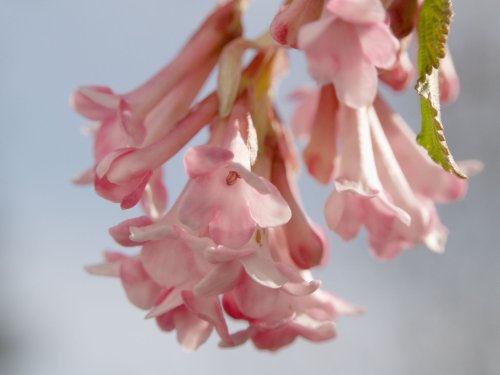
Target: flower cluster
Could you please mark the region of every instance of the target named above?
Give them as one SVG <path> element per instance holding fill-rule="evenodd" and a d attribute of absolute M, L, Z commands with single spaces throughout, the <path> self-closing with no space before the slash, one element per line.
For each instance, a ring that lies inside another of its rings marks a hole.
<path fill-rule="evenodd" d="M 127 94 L 117 94 L 105 86 L 80 87 L 71 99 L 77 113 L 99 124 L 93 133 L 95 165 L 75 179 L 78 184 L 93 183 L 97 194 L 127 209 L 141 203 L 145 214 L 111 227 L 110 234 L 119 245 L 141 249 L 133 253 L 105 252 L 103 263 L 86 267 L 91 274 L 118 277 L 131 303 L 148 311 L 147 318 L 154 318 L 163 331 L 175 330 L 181 347 L 189 351 L 200 347 L 215 329 L 222 347 L 233 347 L 250 340 L 259 349 L 278 350 L 300 337 L 314 342 L 335 338 L 335 322 L 338 316 L 359 314 L 362 310 L 319 288 L 321 282 L 313 278 L 310 269 L 324 262 L 327 250 L 326 238 L 320 226 L 312 222 L 302 208 L 296 181 L 298 163 L 292 135 L 283 124 L 273 101 L 274 87 L 286 68 L 288 47 L 304 51 L 309 70 L 319 87 L 299 90 L 291 96 L 298 104 L 291 122 L 293 134 L 307 142 L 302 155 L 309 174 L 323 185 L 333 182 L 335 187 L 325 205 L 325 217 L 329 228 L 347 241 L 355 237 L 363 225 L 369 233 L 369 247 L 377 258 L 391 259 L 403 250 L 421 244 L 434 251 L 443 251 L 447 233 L 437 214 L 435 204 L 460 199 L 466 192 L 466 182 L 440 169 L 414 141 L 415 135 L 377 92 L 378 78 L 394 89 L 403 90 L 412 79 L 413 68 L 406 49 L 414 26 L 398 25 L 400 3 L 375 0 L 287 0 L 273 20 L 269 34 L 253 41 L 242 37 L 241 15 L 244 9 L 243 1 L 229 0 L 218 6 L 171 62 L 144 84 Z M 176 201 L 167 210 L 167 193 L 161 168 L 203 128 L 210 130 L 206 143 L 188 149 L 183 156 L 188 181 Z M 457 96 L 458 82 L 449 54 L 440 72 L 442 100 L 453 100 Z M 215 66 L 219 66 L 217 90 L 195 103 L 198 93 Z M 246 329 L 230 333 L 228 319 L 246 322 Z M 250 62 L 242 67 L 242 55 L 247 49 L 255 52 Z M 477 163 L 462 165 L 471 173 L 478 169 Z"/>

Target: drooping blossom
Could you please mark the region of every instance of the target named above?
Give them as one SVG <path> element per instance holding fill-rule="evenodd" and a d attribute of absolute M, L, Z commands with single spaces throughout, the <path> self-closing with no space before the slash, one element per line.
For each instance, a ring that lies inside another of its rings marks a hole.
<path fill-rule="evenodd" d="M 162 165 L 178 152 L 199 130 L 213 119 L 217 111 L 217 98 L 212 93 L 195 107 L 169 132 L 153 143 L 143 147 L 129 147 L 116 149 L 108 154 L 100 161 L 96 168 L 94 185 L 97 193 L 106 199 L 116 202 L 120 202 L 122 208 L 130 208 L 138 203 L 152 178 Z"/>
<path fill-rule="evenodd" d="M 396 91 L 408 87 L 414 72 L 407 49 L 415 26 L 416 2 L 368 0 L 294 0 L 283 3 L 269 30 L 277 45 L 266 35 L 252 41 L 241 36 L 240 14 L 244 7 L 241 0 L 222 1 L 172 62 L 147 82 L 127 94 L 116 94 L 106 86 L 81 87 L 73 96 L 75 111 L 98 123 L 94 135 L 94 166 L 76 180 L 81 183 L 93 182 L 98 194 L 129 209 L 141 201 L 146 215 L 123 221 L 109 229 L 110 236 L 130 253 L 105 252 L 103 263 L 87 267 L 91 274 L 118 277 L 129 300 L 167 332 L 175 331 L 182 349 L 193 352 L 215 332 L 221 347 L 234 347 L 251 341 L 258 349 L 277 351 L 301 337 L 317 343 L 335 338 L 338 316 L 359 314 L 362 310 L 321 289 L 321 282 L 313 278 L 310 268 L 323 264 L 329 252 L 325 236 L 319 226 L 310 220 L 302 204 L 297 182 L 298 164 L 294 140 L 281 120 L 273 99 L 277 80 L 287 68 L 286 47 L 304 50 L 310 73 L 320 86 L 313 90 L 300 90 L 293 95 L 299 104 L 291 122 L 294 133 L 306 142 L 303 156 L 309 174 L 324 185 L 334 180 L 335 188 L 325 204 L 327 226 L 346 240 L 354 238 L 363 226 L 367 230 L 370 249 L 379 259 L 390 259 L 409 248 L 422 244 L 437 252 L 443 252 L 448 230 L 440 223 L 435 204 L 460 199 L 466 192 L 466 182 L 441 170 L 414 141 L 415 135 L 380 97 L 376 97 L 378 78 Z M 183 155 L 187 184 L 167 212 L 162 167 L 205 126 L 209 133 L 206 143 L 190 147 Z M 453 99 L 458 92 L 458 80 L 450 60 L 444 59 L 439 71 L 442 101 Z M 219 68 L 218 89 L 193 105 L 205 81 L 217 63 Z M 478 163 L 468 161 L 464 167 L 469 174 L 481 168 Z M 256 51 L 249 64 L 241 67 L 245 52 Z M 231 332 L 229 318 L 244 325 L 243 329 Z"/>
<path fill-rule="evenodd" d="M 330 183 L 334 175 L 337 152 L 337 140 L 338 126 L 337 115 L 338 103 L 335 91 L 332 85 L 329 84 L 317 89 L 303 89 L 295 92 L 291 98 L 299 102 L 295 110 L 291 121 L 291 125 L 295 135 L 306 140 L 307 144 L 304 150 L 303 155 L 305 164 L 310 175 L 323 184 Z"/>
<path fill-rule="evenodd" d="M 94 134 L 94 157 L 97 168 L 102 172 L 104 166 L 98 167 L 101 162 L 106 165 L 112 160 L 120 157 L 129 152 L 131 147 L 143 147 L 153 143 L 169 132 L 176 123 L 188 113 L 191 104 L 209 75 L 224 44 L 240 34 L 239 12 L 234 1 L 217 8 L 207 19 L 175 58 L 152 78 L 127 94 L 115 94 L 110 88 L 99 86 L 80 87 L 71 98 L 75 111 L 93 121 L 98 121 L 98 127 Z M 95 181 L 97 191 L 105 198 L 116 202 L 120 202 L 123 208 L 130 208 L 143 196 L 143 204 L 149 213 L 157 216 L 166 208 L 166 191 L 161 181 L 162 175 L 160 167 L 148 176 L 132 176 L 134 188 L 113 186 L 113 182 L 102 180 L 102 175 L 94 173 L 95 167 L 91 169 L 75 179 L 76 183 L 86 183 Z M 140 194 L 145 188 L 147 195 Z M 196 62 L 200 60 L 205 62 L 201 65 Z"/>
<path fill-rule="evenodd" d="M 325 214 L 328 226 L 345 240 L 353 239 L 358 233 L 361 226 L 365 226 L 371 237 L 384 238 L 387 232 L 397 223 L 404 225 L 409 225 L 411 219 L 405 211 L 395 205 L 383 187 L 377 172 L 371 136 L 370 125 L 367 108 L 357 109 L 357 110 L 341 105 L 339 109 L 339 116 L 341 144 L 341 152 L 338 171 L 335 180 L 335 189 L 331 194 L 325 206 Z"/>
<path fill-rule="evenodd" d="M 294 0 L 282 5 L 279 11 L 273 20 L 270 26 L 270 31 L 273 38 L 279 44 L 296 48 L 297 46 L 297 42 L 298 34 L 302 26 L 319 18 L 322 12 L 324 4 L 324 0 Z"/>
<path fill-rule="evenodd" d="M 281 225 L 289 221 L 291 216 L 290 209 L 276 188 L 267 180 L 254 174 L 250 171 L 251 163 L 251 155 L 239 132 L 239 123 L 229 123 L 225 141 L 227 148 L 214 145 L 200 146 L 187 151 L 184 158 L 186 170 L 190 180 L 180 203 L 179 212 L 179 219 L 183 224 L 196 231 L 207 229 L 210 237 L 218 244 L 234 247 L 239 247 L 246 243 L 254 233 L 257 227 L 266 228 Z"/>
<path fill-rule="evenodd" d="M 424 243 L 432 251 L 443 252 L 448 231 L 440 222 L 434 202 L 446 202 L 460 198 L 465 193 L 466 182 L 444 171 L 432 162 L 425 153 L 411 140 L 412 135 L 405 123 L 393 113 L 379 97 L 373 107 L 356 110 L 341 106 L 340 111 L 342 153 L 340 157 L 338 174 L 335 179 L 335 189 L 330 196 L 325 207 L 325 214 L 329 227 L 346 240 L 354 238 L 362 226 L 367 228 L 370 247 L 374 254 L 381 259 L 391 259 L 405 249 Z M 468 172 L 472 173 L 480 167 L 477 163 L 470 162 L 466 164 Z"/>
<path fill-rule="evenodd" d="M 239 345 L 250 339 L 257 348 L 267 350 L 276 351 L 290 344 L 298 337 L 302 337 L 310 341 L 319 342 L 331 339 L 336 336 L 335 321 L 340 315 L 353 315 L 361 313 L 362 309 L 352 306 L 334 295 L 323 291 L 319 289 L 319 284 L 313 280 L 309 271 L 301 271 L 300 277 L 295 276 L 291 279 L 299 279 L 298 288 L 288 288 L 271 289 L 265 288 L 247 277 L 242 277 L 234 289 L 224 295 L 223 304 L 226 313 L 234 319 L 241 320 L 248 322 L 247 328 L 232 335 L 234 344 Z M 269 230 L 270 240 L 273 256 L 287 266 L 288 272 L 297 272 L 290 257 L 290 251 L 286 248 L 287 244 L 285 232 L 278 228 Z"/>
<path fill-rule="evenodd" d="M 335 87 L 339 101 L 353 108 L 359 108 L 370 105 L 374 100 L 377 89 L 377 68 L 390 69 L 396 62 L 399 42 L 393 35 L 385 22 L 386 12 L 379 0 L 350 1 L 342 0 L 331 0 L 326 3 L 323 15 L 319 20 L 306 24 L 300 29 L 298 41 L 299 49 L 304 50 L 307 58 L 309 71 L 313 78 L 320 84 L 333 83 Z"/>

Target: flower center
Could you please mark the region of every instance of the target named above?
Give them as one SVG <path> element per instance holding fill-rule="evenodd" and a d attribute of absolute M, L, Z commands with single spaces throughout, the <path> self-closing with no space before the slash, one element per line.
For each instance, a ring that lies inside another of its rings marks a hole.
<path fill-rule="evenodd" d="M 235 171 L 229 171 L 229 172 L 226 178 L 226 183 L 229 187 L 230 186 L 236 183 L 239 178 L 241 178 L 241 176 Z"/>

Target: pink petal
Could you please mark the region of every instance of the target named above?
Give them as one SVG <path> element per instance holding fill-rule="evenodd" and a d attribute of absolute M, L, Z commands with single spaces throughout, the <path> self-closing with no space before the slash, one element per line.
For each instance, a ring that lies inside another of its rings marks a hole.
<path fill-rule="evenodd" d="M 307 58 L 308 70 L 311 75 L 319 85 L 330 83 L 335 75 L 339 73 L 340 67 L 339 57 L 336 52 L 335 45 L 332 44 L 332 37 L 337 31 L 337 22 L 331 17 L 326 17 L 317 21 L 309 23 L 301 28 L 299 35 L 299 48 L 305 51 Z"/>
<path fill-rule="evenodd" d="M 238 308 L 244 316 L 255 319 L 262 318 L 271 313 L 272 313 L 276 306 L 279 295 L 279 290 L 269 288 L 255 282 L 249 278 L 245 278 L 237 285 L 234 291 L 234 299 Z"/>
<path fill-rule="evenodd" d="M 297 200 L 295 192 L 298 188 L 290 185 L 291 178 L 288 177 L 286 167 L 283 161 L 276 159 L 273 164 L 272 179 L 283 195 L 290 208 L 292 214 L 289 222 L 285 224 L 284 228 L 286 235 L 286 240 L 290 255 L 297 266 L 301 268 L 307 269 L 320 264 L 325 252 L 325 244 L 321 235 L 313 226 L 301 208 L 300 204 Z"/>
<path fill-rule="evenodd" d="M 336 56 L 339 65 L 337 73 L 330 77 L 336 90 L 339 101 L 353 108 L 361 108 L 370 105 L 375 98 L 377 87 L 377 73 L 376 69 L 363 55 L 362 49 L 356 30 L 353 26 L 338 21 L 334 30 L 335 34 L 331 35 L 330 41 L 333 45 L 337 45 Z"/>
<path fill-rule="evenodd" d="M 336 336 L 335 323 L 331 321 L 318 321 L 305 314 L 299 314 L 289 325 L 295 329 L 298 334 L 308 340 L 315 342 L 319 342 L 335 338 Z"/>
<path fill-rule="evenodd" d="M 181 295 L 182 291 L 182 286 L 177 288 L 171 288 L 161 297 L 164 297 L 155 303 L 155 304 L 148 313 L 145 318 L 148 319 L 162 317 L 165 313 L 169 312 L 183 304 L 183 300 Z"/>
<path fill-rule="evenodd" d="M 246 272 L 254 281 L 267 288 L 279 288 L 287 282 L 287 279 L 276 266 L 270 255 L 268 254 L 266 249 L 249 256 L 240 260 Z"/>
<path fill-rule="evenodd" d="M 190 352 L 194 351 L 208 339 L 212 331 L 212 325 L 205 320 L 198 318 L 197 315 L 192 313 L 182 306 L 181 308 L 175 310 L 173 317 L 173 322 L 174 322 L 177 334 L 177 340 L 184 351 Z"/>
<path fill-rule="evenodd" d="M 175 326 L 173 320 L 173 311 L 170 311 L 170 312 L 162 314 L 163 315 L 156 317 L 156 321 L 160 329 L 167 332 L 170 332 L 175 329 Z"/>
<path fill-rule="evenodd" d="M 102 276 L 115 277 L 119 277 L 120 267 L 120 261 L 108 262 L 110 261 L 102 263 L 93 265 L 89 265 L 84 267 L 85 271 L 93 275 Z"/>
<path fill-rule="evenodd" d="M 147 226 L 138 227 L 130 226 L 129 229 L 130 234 L 129 239 L 136 244 L 148 241 L 155 241 L 162 240 L 166 238 L 172 239 L 176 239 L 179 237 L 175 227 L 170 224 L 161 222 L 157 222 Z"/>
<path fill-rule="evenodd" d="M 339 316 L 352 316 L 362 314 L 365 312 L 365 308 L 355 306 L 333 294 L 329 293 L 328 292 L 328 296 L 332 304 L 334 305 L 335 311 Z"/>
<path fill-rule="evenodd" d="M 140 256 L 145 269 L 152 279 L 162 286 L 167 287 L 177 286 L 183 283 L 192 276 L 193 268 L 193 263 L 191 251 L 183 242 L 179 240 L 166 238 L 160 241 L 152 241 L 145 244 L 141 252 Z"/>
<path fill-rule="evenodd" d="M 379 96 L 375 102 L 375 108 L 388 140 L 395 155 L 410 185 L 415 192 L 438 202 L 447 202 L 459 199 L 465 195 L 467 188 L 467 181 L 466 181 L 446 172 L 439 166 L 432 161 L 423 148 L 415 142 L 416 135 L 401 117 L 390 109 L 387 103 Z M 480 164 L 476 163 L 471 163 L 472 167 L 476 166 L 479 168 L 471 168 L 467 172 L 477 172 L 480 168 Z"/>
<path fill-rule="evenodd" d="M 337 153 L 337 140 L 338 126 L 337 115 L 338 103 L 335 91 L 332 85 L 326 85 L 321 88 L 318 108 L 313 119 L 314 123 L 311 130 L 309 142 L 303 152 L 304 160 L 310 175 L 323 184 L 329 183 L 333 177 L 335 164 Z"/>
<path fill-rule="evenodd" d="M 152 224 L 152 221 L 149 217 L 143 216 L 127 220 L 109 229 L 109 233 L 113 238 L 116 242 L 123 246 L 137 246 L 140 244 L 130 239 L 130 227 L 134 226 L 139 227 L 146 226 Z"/>
<path fill-rule="evenodd" d="M 186 291 L 181 294 L 187 308 L 201 318 L 212 324 L 221 338 L 223 342 L 232 343 L 231 338 L 229 334 L 227 325 L 225 321 L 222 309 L 218 300 L 216 297 L 209 297 L 195 296 L 190 292 Z"/>
<path fill-rule="evenodd" d="M 115 111 L 119 104 L 119 97 L 116 96 L 110 88 L 102 86 L 89 86 L 85 87 L 80 87 L 72 96 L 70 100 L 74 110 L 81 115 L 91 120 L 103 120 L 112 116 L 116 113 Z"/>
<path fill-rule="evenodd" d="M 210 296 L 222 294 L 233 288 L 237 281 L 241 270 L 241 265 L 237 262 L 229 262 L 216 265 L 212 270 L 205 275 L 202 280 L 197 283 L 193 289 L 194 295 L 199 296 L 203 295 Z"/>
<path fill-rule="evenodd" d="M 157 219 L 161 217 L 164 213 L 166 209 L 167 205 L 167 191 L 165 186 L 163 182 L 163 176 L 162 169 L 160 168 L 154 171 L 148 183 L 145 188 L 144 193 L 141 200 L 142 205 L 144 209 L 151 218 Z"/>
<path fill-rule="evenodd" d="M 283 290 L 288 293 L 295 296 L 302 296 L 311 294 L 315 292 L 321 286 L 321 281 L 317 280 L 313 280 L 312 277 L 307 279 L 305 278 L 298 272 L 293 268 L 285 264 L 280 263 L 278 267 L 280 271 L 287 279 L 287 283 L 283 286 Z"/>
<path fill-rule="evenodd" d="M 178 217 L 180 222 L 195 231 L 205 228 L 217 213 L 219 201 L 224 199 L 224 194 L 226 191 L 223 184 L 225 182 L 217 184 L 212 175 L 200 176 L 194 181 L 189 182 L 184 191 L 178 203 Z"/>
<path fill-rule="evenodd" d="M 266 192 L 262 193 L 255 189 L 254 186 L 248 186 L 245 190 L 245 196 L 251 216 L 260 227 L 264 228 L 275 227 L 287 223 L 291 218 L 292 213 L 287 203 L 275 186 L 268 181 L 261 177 L 260 179 L 266 188 Z"/>
<path fill-rule="evenodd" d="M 271 23 L 270 30 L 273 39 L 280 44 L 295 47 L 297 43 L 297 36 L 300 29 L 305 25 L 320 17 L 323 6 L 323 0 L 296 0 L 282 7 Z"/>
<path fill-rule="evenodd" d="M 95 178 L 95 169 L 92 167 L 79 175 L 72 178 L 72 182 L 77 185 L 85 185 L 93 183 L 93 182 Z"/>
<path fill-rule="evenodd" d="M 384 22 L 386 15 L 385 11 L 380 0 L 329 0 L 325 8 L 332 14 L 343 19 L 345 21 L 357 23 L 379 23 Z"/>
<path fill-rule="evenodd" d="M 396 91 L 402 91 L 406 89 L 412 81 L 415 75 L 415 69 L 409 56 L 408 52 L 406 51 L 400 51 L 396 63 L 387 70 L 380 71 L 379 79 Z"/>
<path fill-rule="evenodd" d="M 298 334 L 294 329 L 288 326 L 284 326 L 273 330 L 257 332 L 252 336 L 252 340 L 254 344 L 258 349 L 265 350 L 276 351 L 286 346 L 291 344 L 296 338 Z"/>
<path fill-rule="evenodd" d="M 377 24 L 362 25 L 358 26 L 357 29 L 362 50 L 369 62 L 379 68 L 387 69 L 392 67 L 396 63 L 399 46 L 399 42 L 392 34 L 388 26 L 382 23 L 375 23 Z"/>
<path fill-rule="evenodd" d="M 296 137 L 307 141 L 309 138 L 311 133 L 318 108 L 320 97 L 320 91 L 315 88 L 302 88 L 295 91 L 290 95 L 290 99 L 297 102 L 297 104 L 291 118 L 291 125 L 293 132 Z"/>
<path fill-rule="evenodd" d="M 117 117 L 114 117 L 101 122 L 94 135 L 94 144 L 93 155 L 96 162 L 98 165 L 108 154 L 132 145 L 128 136 L 124 131 Z"/>
<path fill-rule="evenodd" d="M 161 293 L 161 287 L 150 278 L 144 269 L 140 260 L 129 258 L 121 260 L 120 269 L 120 277 L 127 296 L 131 303 L 143 309 L 149 309 Z"/>
<path fill-rule="evenodd" d="M 231 261 L 243 258 L 253 254 L 256 250 L 251 247 L 245 247 L 238 249 L 232 249 L 221 245 L 216 246 L 208 246 L 202 249 L 203 255 L 206 260 L 211 263 L 222 263 Z"/>
<path fill-rule="evenodd" d="M 326 16 L 318 20 L 307 24 L 303 26 L 300 30 L 299 36 L 298 40 L 299 48 L 303 50 L 310 49 L 317 51 L 321 50 L 319 45 L 316 49 L 315 45 L 319 42 L 322 46 L 323 42 L 327 48 L 328 45 L 323 37 L 323 36 L 328 33 L 335 18 Z"/>
<path fill-rule="evenodd" d="M 209 230 L 210 236 L 216 244 L 219 244 L 233 248 L 240 248 L 248 242 L 255 232 L 256 223 L 250 215 L 248 204 L 243 198 L 243 194 L 238 192 L 236 189 L 243 189 L 242 182 L 236 182 L 236 184 L 229 187 L 231 190 L 226 193 L 224 200 L 218 202 L 220 205 L 214 218 L 209 222 Z"/>
<path fill-rule="evenodd" d="M 195 99 L 213 68 L 217 60 L 217 56 L 214 55 L 204 61 L 204 63 L 191 70 L 148 114 L 144 121 L 144 125 L 147 129 L 147 134 L 142 145 L 149 145 L 160 139 L 170 132 L 178 122 L 188 114 L 193 101 Z"/>
<path fill-rule="evenodd" d="M 364 214 L 364 208 L 361 201 L 352 193 L 347 191 L 343 193 L 336 190 L 334 190 L 330 195 L 325 205 L 324 213 L 327 224 L 330 229 L 336 233 L 343 239 L 347 241 L 356 237 L 361 227 Z"/>
<path fill-rule="evenodd" d="M 184 155 L 184 163 L 186 171 L 189 177 L 194 178 L 212 172 L 226 164 L 233 159 L 233 153 L 230 151 L 221 147 L 212 145 L 202 145 L 188 150 Z"/>
<path fill-rule="evenodd" d="M 141 144 L 145 138 L 146 130 L 143 123 L 143 118 L 136 115 L 135 118 L 133 110 L 130 105 L 126 101 L 122 99 L 119 104 L 117 115 L 120 125 L 127 136 L 129 136 L 133 144 Z"/>
<path fill-rule="evenodd" d="M 230 344 L 223 342 L 219 343 L 219 347 L 225 348 L 234 347 L 242 345 L 248 341 L 254 334 L 256 330 L 255 331 L 254 327 L 251 326 L 247 328 L 234 333 L 230 335 L 231 339 L 231 344 Z"/>

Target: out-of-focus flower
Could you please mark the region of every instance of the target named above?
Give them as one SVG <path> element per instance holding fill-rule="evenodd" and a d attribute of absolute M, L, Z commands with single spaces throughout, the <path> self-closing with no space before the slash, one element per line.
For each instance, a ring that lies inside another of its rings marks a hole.
<path fill-rule="evenodd" d="M 275 41 L 282 45 L 289 46 L 296 48 L 298 35 L 301 27 L 310 22 L 317 20 L 320 16 L 322 12 L 324 4 L 324 0 L 294 0 L 284 4 L 280 9 L 278 13 L 274 18 L 270 27 L 270 31 L 272 36 Z"/>
<path fill-rule="evenodd" d="M 71 101 L 75 111 L 93 121 L 98 121 L 98 127 L 94 134 L 94 157 L 96 166 L 75 179 L 76 183 L 88 183 L 94 181 L 97 192 L 107 199 L 121 203 L 122 208 L 129 208 L 143 198 L 143 204 L 150 215 L 158 217 L 166 206 L 166 191 L 161 180 L 162 174 L 160 169 L 132 176 L 127 186 L 103 178 L 103 171 L 110 167 L 113 161 L 130 153 L 133 148 L 144 147 L 154 143 L 171 131 L 178 121 L 187 114 L 192 103 L 214 66 L 222 47 L 230 40 L 240 35 L 239 10 L 234 1 L 217 8 L 207 19 L 171 63 L 167 65 L 149 80 L 127 94 L 115 94 L 110 88 L 99 86 L 80 87 L 74 94 Z M 147 194 L 142 196 L 145 189 Z"/>
<path fill-rule="evenodd" d="M 354 238 L 362 225 L 368 230 L 370 248 L 376 256 L 382 259 L 391 259 L 403 250 L 423 243 L 432 251 L 443 252 L 448 231 L 440 222 L 434 202 L 447 202 L 461 198 L 466 191 L 466 182 L 444 171 L 431 160 L 424 151 L 414 141 L 414 136 L 402 119 L 391 111 L 381 98 L 377 98 L 373 107 L 356 110 L 344 106 L 340 106 L 341 140 L 342 153 L 340 157 L 338 173 L 335 179 L 335 189 L 330 196 L 324 208 L 328 226 L 346 240 Z M 480 170 L 480 163 L 471 161 L 464 164 L 468 172 L 473 174 Z"/>
<path fill-rule="evenodd" d="M 296 108 L 291 121 L 291 125 L 295 135 L 306 140 L 307 144 L 303 153 L 304 161 L 310 175 L 323 184 L 330 183 L 334 175 L 337 152 L 338 123 L 337 118 L 338 102 L 333 85 L 329 84 L 317 89 L 304 89 L 296 91 L 292 95 L 292 99 L 298 100 L 298 104 Z"/>
<path fill-rule="evenodd" d="M 376 96 L 377 86 L 377 68 L 387 69 L 392 67 L 396 61 L 399 43 L 385 23 L 386 13 L 379 0 L 350 1 L 342 0 L 330 0 L 325 6 L 324 14 L 319 20 L 306 24 L 299 30 L 298 47 L 305 52 L 307 58 L 309 72 L 319 84 L 333 83 L 335 87 L 339 101 L 353 108 L 359 108 L 370 105 Z"/>

